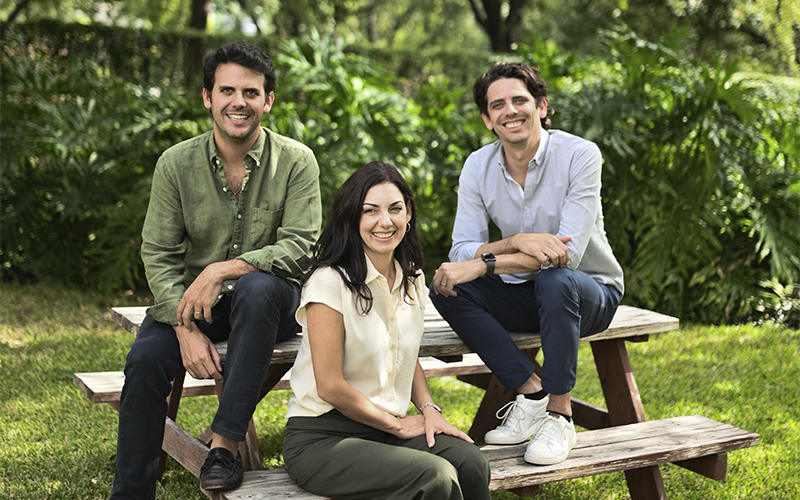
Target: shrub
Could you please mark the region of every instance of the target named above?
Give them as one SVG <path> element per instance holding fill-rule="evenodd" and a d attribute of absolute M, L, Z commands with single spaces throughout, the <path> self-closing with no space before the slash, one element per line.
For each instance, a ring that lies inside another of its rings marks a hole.
<path fill-rule="evenodd" d="M 796 189 L 800 174 L 800 150 L 796 132 L 800 128 L 797 95 L 776 95 L 776 86 L 759 78 L 743 79 L 733 67 L 708 67 L 660 44 L 647 42 L 626 29 L 606 33 L 612 59 L 598 74 L 598 67 L 586 68 L 572 79 L 582 83 L 577 91 L 559 93 L 554 123 L 598 143 L 604 155 L 603 198 L 609 239 L 626 272 L 628 303 L 657 309 L 686 319 L 707 322 L 740 321 L 753 314 L 764 282 L 773 278 L 783 283 L 797 283 L 800 276 L 800 190 Z"/>

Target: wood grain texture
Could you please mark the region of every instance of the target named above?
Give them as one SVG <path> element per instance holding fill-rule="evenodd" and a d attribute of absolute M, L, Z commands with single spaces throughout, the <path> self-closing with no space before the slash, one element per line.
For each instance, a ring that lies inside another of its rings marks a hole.
<path fill-rule="evenodd" d="M 608 329 L 603 332 L 580 339 L 584 341 L 592 341 L 608 339 L 623 338 L 641 341 L 640 337 L 678 329 L 680 323 L 677 318 L 646 310 L 628 306 L 620 306 Z M 453 331 L 449 324 L 441 318 L 433 305 L 429 302 L 426 308 L 425 329 L 421 343 L 419 355 L 423 357 L 436 356 L 456 356 L 472 352 Z M 116 307 L 111 309 L 114 321 L 129 332 L 135 334 L 144 318 L 146 307 Z M 302 337 L 297 335 L 293 338 L 277 344 L 272 360 L 272 364 L 293 363 Z M 537 333 L 510 333 L 521 350 L 541 347 L 541 340 Z M 215 344 L 223 359 L 227 348 L 226 342 Z"/>
<path fill-rule="evenodd" d="M 759 435 L 697 415 L 680 417 L 639 423 L 596 430 L 579 432 L 576 446 L 565 462 L 547 466 L 528 465 L 523 459 L 526 444 L 511 446 L 485 446 L 481 449 L 489 456 L 492 473 L 490 490 L 527 489 L 539 484 L 605 473 L 639 469 L 677 461 L 683 462 L 704 457 L 713 457 L 709 461 L 719 463 L 720 459 L 715 457 L 731 451 L 757 445 L 759 441 Z M 309 500 L 323 498 L 303 491 L 292 482 L 284 470 L 274 469 L 269 471 L 247 472 L 242 486 L 236 490 L 221 494 L 224 500 L 255 500 L 285 498 Z"/>

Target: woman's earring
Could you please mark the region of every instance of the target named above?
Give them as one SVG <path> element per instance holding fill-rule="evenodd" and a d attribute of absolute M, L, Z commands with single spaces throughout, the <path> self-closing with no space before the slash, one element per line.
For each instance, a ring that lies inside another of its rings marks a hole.
<path fill-rule="evenodd" d="M 411 231 L 411 227 L 410 222 L 411 221 L 407 222 L 407 227 L 406 232 L 410 232 Z"/>

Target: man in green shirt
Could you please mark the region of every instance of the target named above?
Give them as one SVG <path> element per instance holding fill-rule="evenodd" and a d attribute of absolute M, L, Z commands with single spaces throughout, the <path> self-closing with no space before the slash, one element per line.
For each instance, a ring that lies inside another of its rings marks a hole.
<path fill-rule="evenodd" d="M 246 42 L 232 42 L 205 56 L 203 100 L 213 117 L 214 130 L 171 147 L 161 155 L 154 172 L 150 202 L 143 230 L 142 257 L 155 305 L 150 307 L 128 355 L 125 370 L 126 380 L 120 401 L 116 474 L 111 499 L 153 499 L 171 381 L 182 366 L 195 378 L 223 380 L 218 410 L 211 426 L 213 434 L 209 453 L 201 472 L 201 488 L 221 491 L 239 486 L 244 472 L 237 452 L 257 403 L 275 344 L 300 331 L 294 317 L 299 301 L 299 280 L 309 263 L 310 250 L 319 235 L 321 212 L 317 161 L 309 148 L 260 126 L 262 118 L 273 106 L 276 78 L 271 60 L 260 48 Z M 228 339 L 228 348 L 224 371 L 213 343 Z"/>

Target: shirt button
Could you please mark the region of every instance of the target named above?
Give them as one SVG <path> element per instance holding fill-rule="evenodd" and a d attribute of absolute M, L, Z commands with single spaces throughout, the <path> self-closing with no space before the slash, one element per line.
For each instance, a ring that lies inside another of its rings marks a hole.
<path fill-rule="evenodd" d="M 396 344 L 392 343 L 390 346 L 390 347 L 392 350 L 396 349 L 397 345 L 396 347 Z"/>
<path fill-rule="evenodd" d="M 222 188 L 223 192 L 227 192 L 227 188 L 225 187 Z"/>
<path fill-rule="evenodd" d="M 237 214 L 237 219 L 241 219 L 242 218 L 242 214 Z"/>
<path fill-rule="evenodd" d="M 391 316 L 393 317 L 389 317 L 389 321 L 395 321 L 395 317 Z"/>
<path fill-rule="evenodd" d="M 228 285 L 227 288 L 228 290 L 232 290 L 233 286 L 234 285 Z"/>
<path fill-rule="evenodd" d="M 233 247 L 234 249 L 238 249 L 238 244 L 234 244 Z"/>
<path fill-rule="evenodd" d="M 256 160 L 256 166 L 260 166 L 261 163 L 260 160 Z"/>

